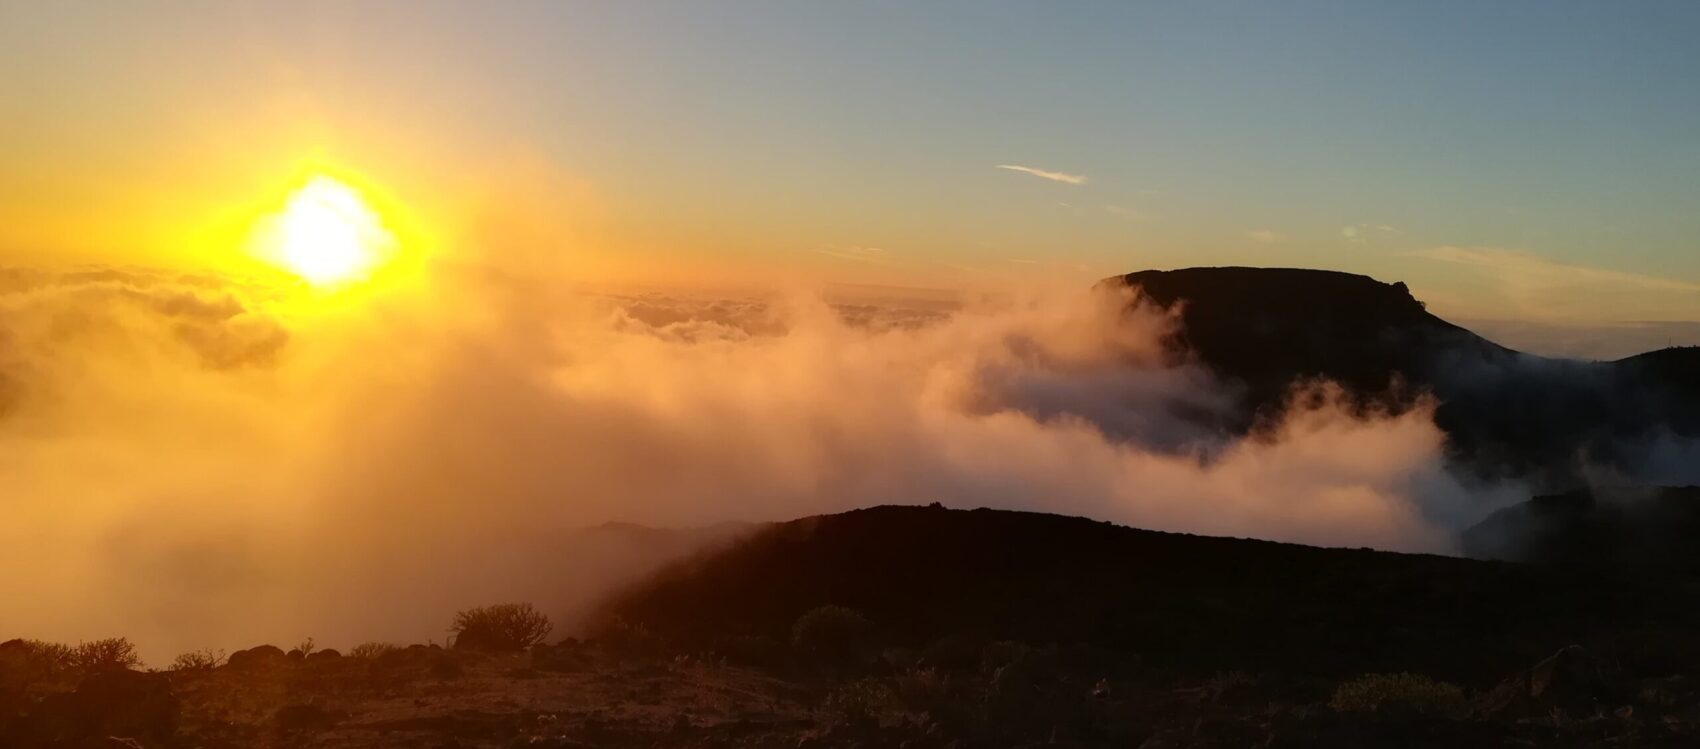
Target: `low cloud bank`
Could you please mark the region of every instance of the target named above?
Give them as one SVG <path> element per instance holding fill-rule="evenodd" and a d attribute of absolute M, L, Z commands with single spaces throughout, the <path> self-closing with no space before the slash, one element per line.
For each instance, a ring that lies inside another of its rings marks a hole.
<path fill-rule="evenodd" d="M 834 305 L 806 293 L 757 300 L 567 294 L 490 275 L 438 276 L 429 288 L 322 307 L 297 303 L 301 292 L 259 282 L 107 270 L 72 273 L 9 270 L 0 280 L 0 547 L 0 617 L 9 635 L 71 640 L 123 633 L 138 640 L 153 661 L 193 647 L 288 643 L 309 635 L 335 647 L 366 639 L 437 640 L 454 608 L 509 599 L 532 600 L 566 618 L 592 595 L 647 569 L 661 556 L 616 534 L 581 531 L 609 520 L 679 527 L 796 517 L 887 502 L 1054 511 L 1165 530 L 1448 554 L 1457 530 L 1521 495 L 1515 486 L 1470 487 L 1448 470 L 1430 406 L 1397 415 L 1355 414 L 1322 384 L 1268 430 L 1240 440 L 1222 429 L 1239 393 L 1162 346 L 1174 321 L 1113 291 L 1036 294 L 954 311 Z"/>

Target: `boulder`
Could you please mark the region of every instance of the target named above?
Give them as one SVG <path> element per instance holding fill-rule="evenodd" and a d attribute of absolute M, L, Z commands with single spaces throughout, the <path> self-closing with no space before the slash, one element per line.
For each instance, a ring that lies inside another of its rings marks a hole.
<path fill-rule="evenodd" d="M 1569 645 L 1529 669 L 1507 678 L 1482 698 L 1482 712 L 1491 715 L 1536 716 L 1551 714 L 1555 710 L 1574 715 L 1587 715 L 1620 702 L 1624 695 L 1608 665 L 1578 645 Z"/>
<path fill-rule="evenodd" d="M 145 745 L 170 744 L 177 732 L 181 708 L 167 675 L 126 670 L 106 670 L 89 675 L 71 692 L 48 695 L 33 707 L 26 726 L 8 738 L 16 746 L 123 746 L 109 742 L 97 743 L 109 737 L 122 737 L 138 740 Z"/>
<path fill-rule="evenodd" d="M 271 645 L 263 645 L 252 648 L 238 651 L 230 655 L 227 661 L 227 666 L 236 670 L 248 670 L 274 667 L 288 662 L 288 657 L 282 649 Z"/>

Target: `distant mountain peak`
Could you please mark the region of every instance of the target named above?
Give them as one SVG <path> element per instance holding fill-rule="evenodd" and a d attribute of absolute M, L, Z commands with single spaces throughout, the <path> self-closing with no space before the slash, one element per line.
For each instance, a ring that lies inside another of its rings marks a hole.
<path fill-rule="evenodd" d="M 1451 454 L 1483 472 L 1530 480 L 1544 490 L 1560 491 L 1577 486 L 1586 465 L 1609 466 L 1632 476 L 1651 442 L 1666 438 L 1700 439 L 1700 349 L 1667 349 L 1609 363 L 1549 359 L 1512 351 L 1430 313 L 1405 284 L 1345 272 L 1289 268 L 1201 267 L 1133 272 L 1101 281 L 1138 289 L 1138 304 L 1151 304 L 1177 315 L 1172 346 L 1245 391 L 1239 430 L 1243 431 L 1284 408 L 1295 385 L 1316 379 L 1336 382 L 1357 402 L 1395 413 L 1412 407 L 1425 393 L 1440 400 L 1434 421 L 1448 435 Z"/>

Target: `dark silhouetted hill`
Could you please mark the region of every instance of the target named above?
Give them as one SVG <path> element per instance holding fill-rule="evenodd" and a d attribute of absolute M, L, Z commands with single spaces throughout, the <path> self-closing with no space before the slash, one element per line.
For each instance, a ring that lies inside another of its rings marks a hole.
<path fill-rule="evenodd" d="M 1670 488 L 1589 489 L 1538 498 L 1497 512 L 1463 533 L 1464 552 L 1472 557 L 1519 561 L 1571 567 L 1613 568 L 1629 572 L 1655 571 L 1685 573 L 1700 573 L 1700 494 L 1700 487 Z"/>
<path fill-rule="evenodd" d="M 1148 667 L 1205 675 L 1220 670 L 1328 675 L 1409 670 L 1461 679 L 1487 679 L 1574 641 L 1613 652 L 1615 633 L 1655 623 L 1698 623 L 1693 598 L 1656 585 L 1580 572 L 1459 559 L 1153 532 L 1076 518 L 1023 512 L 907 507 L 881 507 L 776 524 L 729 547 L 675 566 L 609 600 L 604 615 L 691 648 L 748 637 L 785 638 L 799 615 L 821 605 L 840 605 L 862 612 L 891 644 L 920 648 L 948 636 L 1078 645 L 1136 656 Z"/>
<path fill-rule="evenodd" d="M 1342 384 L 1359 405 L 1396 411 L 1411 407 L 1425 392 L 1438 398 L 1435 423 L 1447 433 L 1452 456 L 1483 474 L 1523 478 L 1546 490 L 1563 491 L 1577 487 L 1585 466 L 1609 467 L 1626 475 L 1667 474 L 1654 447 L 1662 440 L 1700 438 L 1700 348 L 1668 349 L 1614 362 L 1589 362 L 1539 357 L 1510 350 L 1428 313 L 1403 283 L 1383 283 L 1365 276 L 1318 270 L 1228 267 L 1136 272 L 1107 281 L 1139 288 L 1143 302 L 1178 311 L 1177 354 L 1195 357 L 1225 380 L 1243 385 L 1246 393 L 1239 424 L 1242 431 L 1279 412 L 1295 384 L 1320 378 Z"/>

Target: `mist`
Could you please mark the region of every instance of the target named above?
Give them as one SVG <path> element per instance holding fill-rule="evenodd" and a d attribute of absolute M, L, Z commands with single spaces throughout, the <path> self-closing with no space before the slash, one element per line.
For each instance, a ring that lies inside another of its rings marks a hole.
<path fill-rule="evenodd" d="M 68 272 L 10 270 L 0 280 L 0 505 L 9 521 L 0 527 L 1 635 L 63 640 L 128 635 L 157 663 L 187 648 L 290 644 L 309 636 L 336 648 L 367 640 L 440 641 L 455 609 L 507 600 L 531 600 L 569 627 L 592 599 L 684 551 L 584 529 L 615 521 L 678 528 L 785 519 L 879 504 L 922 503 L 1060 512 L 1160 530 L 1453 554 L 1458 530 L 1525 494 L 1516 484 L 1478 485 L 1450 471 L 1430 403 L 1398 414 L 1361 413 L 1324 382 L 1296 396 L 1284 418 L 1245 438 L 1224 428 L 1240 393 L 1164 345 L 1175 320 L 1120 291 L 1034 288 L 952 310 L 917 304 L 843 305 L 807 288 L 751 296 L 576 292 L 492 272 L 445 268 L 411 288 L 327 301 L 280 280 L 180 275 L 131 267 Z"/>

